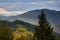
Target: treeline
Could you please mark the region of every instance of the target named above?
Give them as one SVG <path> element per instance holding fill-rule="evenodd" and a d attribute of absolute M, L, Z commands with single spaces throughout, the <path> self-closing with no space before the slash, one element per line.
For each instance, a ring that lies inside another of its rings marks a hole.
<path fill-rule="evenodd" d="M 0 21 L 0 40 L 13 40 L 14 36 L 13 38 L 13 29 L 11 28 L 6 24 L 8 21 Z"/>

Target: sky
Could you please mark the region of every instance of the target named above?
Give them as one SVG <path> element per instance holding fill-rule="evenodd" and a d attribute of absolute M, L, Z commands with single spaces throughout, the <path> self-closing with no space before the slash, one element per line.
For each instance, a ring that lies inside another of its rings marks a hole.
<path fill-rule="evenodd" d="M 38 9 L 48 9 L 60 11 L 60 0 L 0 0 L 0 15 L 11 16 L 12 16 L 16 15 L 21 14 L 28 11 Z"/>

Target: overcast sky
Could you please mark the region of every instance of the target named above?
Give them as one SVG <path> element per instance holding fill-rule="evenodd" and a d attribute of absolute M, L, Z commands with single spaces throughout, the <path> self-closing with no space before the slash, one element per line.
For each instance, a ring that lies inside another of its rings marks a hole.
<path fill-rule="evenodd" d="M 9 16 L 21 14 L 25 12 L 30 10 L 41 9 L 46 9 L 44 8 L 48 9 L 60 11 L 60 0 L 0 0 L 0 15 L 5 15 Z"/>

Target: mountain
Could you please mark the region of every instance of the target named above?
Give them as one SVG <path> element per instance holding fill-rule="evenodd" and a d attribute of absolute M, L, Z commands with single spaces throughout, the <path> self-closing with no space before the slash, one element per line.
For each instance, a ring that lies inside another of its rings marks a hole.
<path fill-rule="evenodd" d="M 3 27 L 7 27 L 7 26 L 14 29 L 15 31 L 16 26 L 11 22 L 6 21 L 4 20 L 5 21 L 0 20 L 0 28 Z"/>
<path fill-rule="evenodd" d="M 39 14 L 40 14 L 42 9 L 36 9 L 38 10 L 33 10 L 26 12 L 26 13 L 15 16 L 13 16 L 5 17 L 6 19 L 7 21 L 11 21 L 12 22 L 16 20 L 21 20 L 25 22 L 32 23 L 30 24 L 38 25 L 38 18 L 37 18 Z M 47 9 L 44 9 L 44 11 L 47 17 L 47 20 L 54 26 L 56 31 L 60 33 L 60 28 L 59 30 L 60 26 L 60 17 L 59 19 L 60 15 L 60 11 L 51 10 Z M 4 19 L 4 17 L 3 18 L 0 19 Z M 56 27 L 56 25 L 57 25 L 57 26 Z M 59 26 L 59 27 L 58 28 L 58 26 Z"/>
<path fill-rule="evenodd" d="M 23 21 L 17 20 L 13 21 L 12 23 L 17 26 L 18 25 L 21 25 L 19 27 L 16 28 L 22 27 L 21 26 L 22 25 L 23 26 L 27 29 L 29 30 L 27 31 L 33 31 L 34 33 L 34 27 L 36 26 L 29 23 Z"/>
<path fill-rule="evenodd" d="M 14 16 L 9 17 L 7 20 L 12 21 L 16 20 L 20 20 L 33 24 L 37 25 L 39 23 L 37 21 L 39 20 L 37 18 L 38 16 L 41 12 L 42 8 L 41 10 L 39 9 L 38 9 L 36 10 L 29 11 L 25 13 L 20 15 Z M 59 24 L 60 26 L 60 21 L 59 23 L 60 19 L 59 16 L 60 18 L 60 11 L 51 10 L 47 9 L 44 9 L 44 11 L 46 15 L 48 20 L 51 24 L 58 25 Z"/>
<path fill-rule="evenodd" d="M 0 15 L 0 20 L 5 20 L 9 17 L 5 16 Z"/>

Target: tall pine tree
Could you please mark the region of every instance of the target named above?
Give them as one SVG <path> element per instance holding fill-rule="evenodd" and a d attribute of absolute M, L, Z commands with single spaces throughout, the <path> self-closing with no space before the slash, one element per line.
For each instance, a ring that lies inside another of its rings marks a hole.
<path fill-rule="evenodd" d="M 46 16 L 44 12 L 44 10 L 42 10 L 40 15 L 38 16 L 39 22 L 39 26 L 35 27 L 35 31 L 33 40 L 56 40 L 55 37 L 53 30 L 53 29 L 49 23 L 46 18 Z"/>

